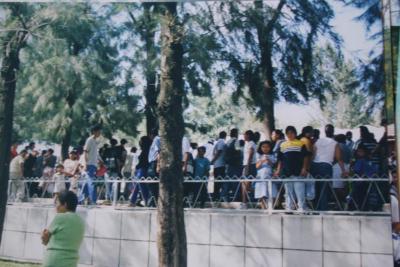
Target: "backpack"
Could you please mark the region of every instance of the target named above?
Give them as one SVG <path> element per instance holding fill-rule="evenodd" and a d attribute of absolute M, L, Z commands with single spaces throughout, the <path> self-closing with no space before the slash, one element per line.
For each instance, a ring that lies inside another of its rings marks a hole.
<path fill-rule="evenodd" d="M 227 147 L 225 153 L 225 160 L 226 164 L 231 165 L 236 165 L 236 166 L 240 165 L 241 161 L 241 151 L 236 149 L 235 146 L 235 144 L 236 140 L 231 142 L 230 143 Z"/>

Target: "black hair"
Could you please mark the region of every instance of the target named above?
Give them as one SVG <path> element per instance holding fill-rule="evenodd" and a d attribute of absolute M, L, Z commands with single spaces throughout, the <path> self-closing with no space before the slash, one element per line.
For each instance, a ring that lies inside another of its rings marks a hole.
<path fill-rule="evenodd" d="M 325 131 L 326 137 L 333 137 L 334 135 L 334 126 L 331 124 L 327 124 L 325 127 Z"/>
<path fill-rule="evenodd" d="M 266 141 L 262 141 L 259 145 L 257 150 L 258 154 L 263 154 L 261 147 L 266 144 L 269 145 L 271 149 L 270 150 L 269 154 L 272 154 L 273 152 L 273 147 L 272 142 L 265 140 Z"/>
<path fill-rule="evenodd" d="M 230 137 L 236 137 L 237 139 L 238 135 L 239 132 L 237 128 L 234 128 L 230 130 Z"/>
<path fill-rule="evenodd" d="M 252 140 L 256 143 L 258 143 L 261 137 L 261 134 L 260 133 L 256 131 L 255 133 L 254 131 L 254 140 Z"/>
<path fill-rule="evenodd" d="M 279 129 L 276 129 L 272 131 L 275 132 L 276 135 L 278 135 L 279 139 L 284 139 L 285 137 L 283 131 Z"/>
<path fill-rule="evenodd" d="M 101 125 L 95 125 L 91 128 L 91 132 L 92 134 L 96 132 L 101 130 L 102 129 Z"/>
<path fill-rule="evenodd" d="M 346 143 L 346 136 L 343 134 L 339 134 L 337 135 L 336 135 L 334 139 L 335 139 L 336 142 L 344 144 Z"/>
<path fill-rule="evenodd" d="M 58 197 L 58 199 L 61 205 L 66 205 L 66 209 L 69 211 L 75 212 L 77 207 L 78 201 L 77 195 L 74 192 L 66 190 L 62 190 L 64 191 L 61 191 Z"/>
<path fill-rule="evenodd" d="M 365 126 L 361 126 L 359 127 L 360 131 L 360 138 L 366 140 L 368 140 L 370 137 L 370 133 L 367 127 Z"/>
<path fill-rule="evenodd" d="M 245 145 L 245 141 L 243 140 L 239 140 L 239 144 L 241 148 L 242 147 Z"/>
<path fill-rule="evenodd" d="M 247 130 L 245 133 L 245 135 L 248 135 L 250 140 L 250 141 L 254 141 L 254 132 L 251 130 Z"/>
<path fill-rule="evenodd" d="M 30 142 L 29 144 L 29 148 L 30 147 L 35 145 L 35 142 Z"/>
<path fill-rule="evenodd" d="M 154 128 L 150 131 L 150 135 L 152 135 L 157 136 L 158 134 L 158 128 Z"/>
<path fill-rule="evenodd" d="M 114 146 L 118 144 L 118 141 L 116 139 L 112 138 L 111 137 L 110 142 L 111 146 Z"/>
<path fill-rule="evenodd" d="M 197 149 L 198 148 L 198 144 L 196 143 L 190 143 L 191 148 L 193 149 Z"/>
<path fill-rule="evenodd" d="M 52 154 L 54 153 L 54 150 L 51 148 L 50 148 L 46 151 Z"/>
<path fill-rule="evenodd" d="M 345 136 L 348 137 L 352 137 L 353 135 L 354 134 L 350 131 L 347 131 Z"/>
<path fill-rule="evenodd" d="M 202 146 L 201 146 L 196 149 L 199 151 L 203 150 L 205 154 L 206 150 L 206 147 Z"/>
<path fill-rule="evenodd" d="M 138 150 L 137 149 L 136 147 L 132 147 L 130 151 L 134 153 Z"/>
<path fill-rule="evenodd" d="M 28 151 L 24 149 L 22 150 L 21 150 L 19 154 L 21 155 L 25 153 L 25 154 L 29 152 Z"/>
<path fill-rule="evenodd" d="M 304 128 L 303 126 L 302 133 L 300 133 L 304 136 L 309 133 L 312 134 L 313 132 L 313 127 L 311 126 L 305 126 Z"/>
<path fill-rule="evenodd" d="M 139 141 L 139 147 L 140 147 L 142 151 L 148 151 L 150 148 L 152 143 L 152 139 L 151 141 L 150 137 L 146 136 L 142 136 Z"/>
<path fill-rule="evenodd" d="M 319 139 L 320 137 L 320 130 L 318 129 L 314 129 L 313 131 L 313 135 L 314 139 Z"/>
<path fill-rule="evenodd" d="M 224 131 L 221 131 L 219 134 L 219 138 L 225 139 L 227 135 L 228 134 Z"/>
<path fill-rule="evenodd" d="M 123 138 L 123 139 L 120 140 L 120 144 L 123 145 L 128 143 L 128 141 L 127 140 Z"/>
<path fill-rule="evenodd" d="M 287 126 L 285 130 L 285 133 L 288 134 L 288 132 L 294 132 L 294 133 L 297 137 L 297 131 L 295 127 L 293 126 Z"/>

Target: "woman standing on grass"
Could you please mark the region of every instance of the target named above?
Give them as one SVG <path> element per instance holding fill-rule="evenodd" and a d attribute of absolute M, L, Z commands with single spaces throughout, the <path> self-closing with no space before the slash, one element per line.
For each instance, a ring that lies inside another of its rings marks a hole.
<path fill-rule="evenodd" d="M 75 213 L 78 202 L 78 198 L 72 191 L 65 191 L 60 192 L 56 205 L 57 213 L 50 226 L 49 229 L 45 229 L 42 233 L 42 243 L 47 246 L 43 264 L 43 267 L 77 267 L 79 256 L 79 249 L 84 236 L 84 221 Z"/>

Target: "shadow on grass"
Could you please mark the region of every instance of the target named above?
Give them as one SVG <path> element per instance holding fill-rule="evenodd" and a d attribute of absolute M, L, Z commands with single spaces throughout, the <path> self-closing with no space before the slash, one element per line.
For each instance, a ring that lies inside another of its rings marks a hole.
<path fill-rule="evenodd" d="M 18 262 L 6 260 L 1 260 L 0 258 L 0 267 L 37 267 L 41 266 L 40 264 L 32 263 L 22 262 Z"/>

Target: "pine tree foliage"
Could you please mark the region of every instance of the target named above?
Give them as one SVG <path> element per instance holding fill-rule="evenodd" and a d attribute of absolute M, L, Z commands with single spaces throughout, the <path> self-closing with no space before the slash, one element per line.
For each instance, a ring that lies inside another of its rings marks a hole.
<path fill-rule="evenodd" d="M 23 56 L 24 66 L 17 104 L 17 122 L 21 137 L 43 139 L 59 143 L 69 134 L 69 139 L 78 142 L 86 133 L 88 128 L 95 123 L 102 123 L 107 136 L 118 129 L 130 135 L 136 135 L 136 126 L 140 117 L 135 112 L 138 99 L 131 91 L 132 83 L 129 76 L 125 77 L 126 81 L 118 82 L 119 74 L 118 50 L 112 44 L 113 29 L 106 19 L 99 14 L 89 4 L 49 4 L 43 12 L 43 16 L 47 15 L 52 22 L 43 34 L 32 40 Z M 24 116 L 27 109 L 31 109 L 34 113 L 29 117 Z M 32 126 L 24 129 L 23 125 Z"/>
<path fill-rule="evenodd" d="M 325 102 L 324 91 L 327 81 L 315 66 L 312 52 L 320 36 L 328 37 L 338 48 L 341 41 L 329 25 L 335 14 L 327 1 L 282 0 L 274 3 L 261 1 L 247 2 L 226 2 L 211 4 L 209 8 L 214 29 L 220 33 L 221 43 L 224 47 L 221 58 L 227 62 L 229 76 L 235 81 L 236 89 L 232 99 L 236 100 L 243 96 L 245 91 L 249 92 L 248 104 L 258 110 L 257 116 L 265 121 L 267 132 L 271 131 L 274 126 L 273 102 L 282 99 L 293 103 L 304 102 L 316 97 L 320 102 Z"/>
<path fill-rule="evenodd" d="M 376 101 L 372 102 L 368 112 L 372 112 L 376 107 L 380 107 L 383 102 L 385 97 L 384 90 L 384 58 L 382 44 L 383 44 L 382 17 L 382 0 L 340 0 L 347 5 L 356 7 L 363 11 L 360 16 L 355 17 L 355 19 L 364 23 L 367 31 L 370 35 L 370 39 L 376 42 L 378 49 L 373 49 L 370 53 L 370 59 L 362 64 L 360 68 L 361 72 L 360 80 L 363 82 L 363 91 L 368 93 L 376 99 Z M 375 30 L 377 26 L 379 30 Z"/>
<path fill-rule="evenodd" d="M 329 85 L 333 89 L 325 93 L 326 103 L 320 105 L 322 110 L 323 121 L 321 121 L 321 126 L 330 123 L 340 128 L 351 129 L 361 125 L 372 124 L 374 119 L 368 111 L 371 103 L 367 93 L 362 89 L 362 83 L 359 79 L 359 68 L 352 60 L 347 60 L 332 47 L 328 45 L 324 47 L 316 49 L 314 53 L 318 67 L 325 75 L 329 80 Z"/>

